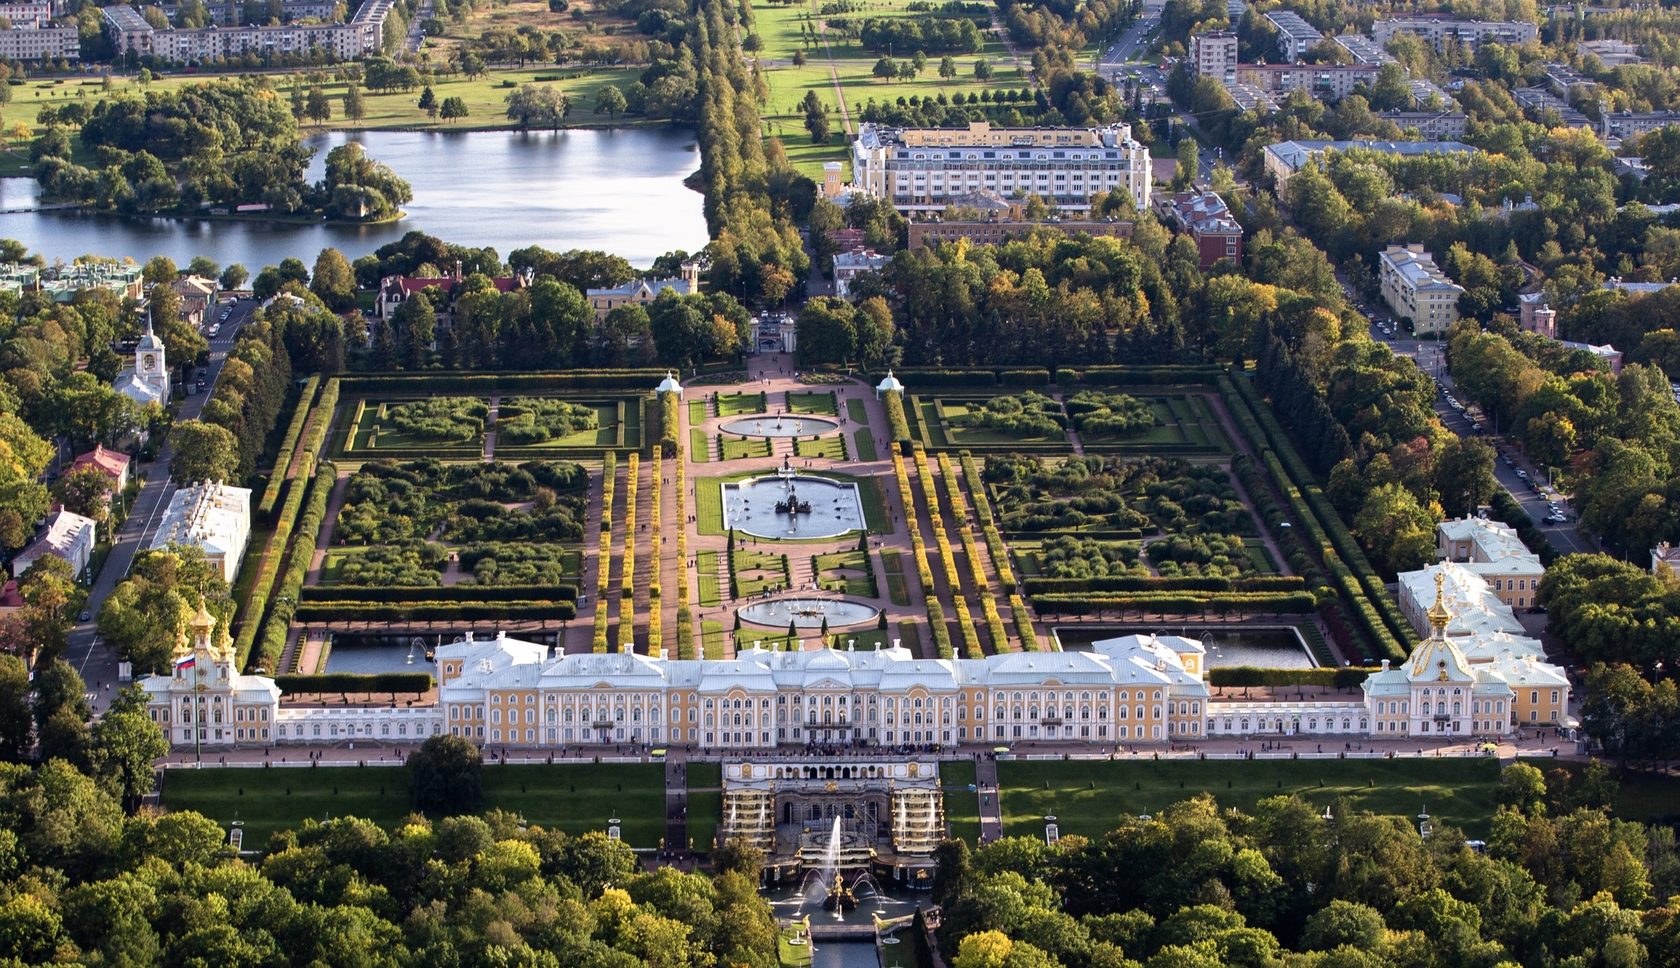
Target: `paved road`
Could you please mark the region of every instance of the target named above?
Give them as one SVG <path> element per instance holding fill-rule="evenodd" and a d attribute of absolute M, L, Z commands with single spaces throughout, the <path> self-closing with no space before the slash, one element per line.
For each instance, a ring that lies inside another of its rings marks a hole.
<path fill-rule="evenodd" d="M 95 622 L 100 609 L 119 581 L 128 575 L 135 555 L 150 542 L 152 534 L 175 489 L 169 478 L 169 462 L 173 451 L 166 445 L 155 460 L 134 470 L 146 479 L 88 596 L 84 610 L 90 620 L 77 622 L 68 638 L 67 659 L 77 667 L 95 695 L 93 702 L 97 712 L 104 709 L 114 693 L 117 674 L 117 655 L 99 638 Z M 257 307 L 255 300 L 241 299 L 212 341 L 205 375 L 206 393 L 192 392 L 179 403 L 177 422 L 197 418 L 211 393 L 239 329 L 249 320 Z M 211 320 L 217 320 L 220 310 L 212 309 Z"/>
<path fill-rule="evenodd" d="M 1374 321 L 1371 328 L 1372 339 L 1387 343 L 1395 353 L 1412 358 L 1423 371 L 1441 384 L 1432 402 L 1443 425 L 1458 436 L 1484 436 L 1500 454 L 1495 470 L 1497 480 L 1561 553 L 1588 553 L 1598 550 L 1596 543 L 1574 520 L 1561 524 L 1546 523 L 1549 500 L 1556 500 L 1565 515 L 1573 519 L 1577 513 L 1570 505 L 1568 497 L 1546 486 L 1546 471 L 1525 458 L 1519 449 L 1502 436 L 1492 433 L 1494 429 L 1485 418 L 1455 408 L 1448 397 L 1456 388 L 1447 366 L 1444 341 L 1408 339 L 1402 332 L 1389 340 Z M 1380 306 L 1371 306 L 1368 314 L 1376 319 L 1390 318 Z M 1349 298 L 1357 305 L 1363 303 L 1349 290 Z M 1541 487 L 1538 492 L 1529 486 L 1531 479 Z"/>

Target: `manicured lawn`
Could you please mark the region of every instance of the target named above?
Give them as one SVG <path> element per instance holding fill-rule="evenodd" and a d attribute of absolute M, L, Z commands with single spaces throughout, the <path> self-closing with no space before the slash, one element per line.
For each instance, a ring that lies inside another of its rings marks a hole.
<path fill-rule="evenodd" d="M 791 413 L 801 413 L 832 416 L 838 416 L 837 398 L 833 391 L 821 392 L 800 392 L 790 391 L 785 394 L 787 410 Z"/>
<path fill-rule="evenodd" d="M 772 450 L 770 442 L 764 438 L 742 438 L 725 435 L 721 437 L 721 454 L 724 461 L 767 457 L 771 456 Z"/>
<path fill-rule="evenodd" d="M 714 606 L 720 604 L 720 553 L 711 549 L 697 553 L 697 587 L 699 603 L 703 606 Z"/>
<path fill-rule="evenodd" d="M 901 552 L 894 550 L 883 550 L 881 554 L 886 580 L 889 599 L 894 605 L 905 606 L 911 604 L 904 572 Z"/>
<path fill-rule="evenodd" d="M 717 763 L 688 762 L 687 767 L 688 809 L 688 832 L 697 850 L 709 850 L 721 820 L 721 765 Z"/>
<path fill-rule="evenodd" d="M 703 655 L 704 659 L 721 659 L 725 658 L 726 631 L 722 623 L 710 620 L 703 620 L 701 624 Z"/>
<path fill-rule="evenodd" d="M 815 556 L 815 566 L 816 578 L 825 589 L 837 589 L 849 595 L 864 597 L 872 597 L 876 594 L 870 576 L 872 567 L 866 551 L 854 550 Z"/>
<path fill-rule="evenodd" d="M 847 399 L 847 415 L 849 420 L 856 424 L 864 426 L 868 425 L 868 416 L 866 407 L 863 401 L 856 399 Z"/>
<path fill-rule="evenodd" d="M 704 422 L 708 418 L 707 405 L 704 400 L 690 400 L 688 404 L 688 416 L 689 422 L 693 425 L 697 425 Z"/>
<path fill-rule="evenodd" d="M 738 393 L 718 394 L 717 399 L 718 416 L 725 417 L 746 414 L 757 414 L 765 412 L 767 406 L 764 393 Z"/>
<path fill-rule="evenodd" d="M 738 596 L 744 598 L 758 594 L 769 587 L 786 587 L 790 581 L 787 562 L 783 555 L 747 550 L 737 546 L 733 559 L 735 584 Z"/>
<path fill-rule="evenodd" d="M 695 428 L 689 430 L 689 453 L 695 462 L 706 462 L 710 460 L 711 447 L 709 438 L 701 429 Z"/>
<path fill-rule="evenodd" d="M 878 459 L 878 453 L 872 431 L 866 427 L 856 431 L 853 436 L 855 447 L 856 459 L 860 461 L 874 461 Z"/>
<path fill-rule="evenodd" d="M 972 760 L 943 761 L 939 766 L 941 786 L 944 792 L 944 806 L 946 818 L 954 838 L 966 840 L 972 844 L 978 840 L 980 828 L 977 793 L 971 789 L 975 783 L 975 770 Z"/>
<path fill-rule="evenodd" d="M 1042 835 L 1045 814 L 1056 814 L 1062 832 L 1096 836 L 1112 828 L 1120 815 L 1156 814 L 1171 804 L 1208 791 L 1223 805 L 1249 811 L 1261 798 L 1296 793 L 1320 808 L 1344 798 L 1353 809 L 1412 818 L 1426 808 L 1437 824 L 1454 824 L 1472 835 L 1485 834 L 1493 810 L 1500 763 L 1492 758 L 1408 759 L 1385 760 L 1313 760 L 1121 762 L 1101 761 L 1007 761 L 999 764 L 1006 835 Z"/>
<path fill-rule="evenodd" d="M 809 458 L 821 458 L 837 461 L 847 460 L 847 455 L 844 434 L 834 434 L 829 436 L 809 438 L 800 438 L 795 440 L 795 456 Z"/>
<path fill-rule="evenodd" d="M 362 817 L 390 829 L 410 812 L 407 767 L 329 767 L 260 769 L 170 770 L 165 777 L 164 804 L 169 809 L 199 811 L 225 827 L 235 819 L 244 821 L 246 842 L 252 849 L 264 849 L 270 834 L 299 825 L 305 818 Z M 486 766 L 484 771 L 485 809 L 504 809 L 521 813 L 530 823 L 575 834 L 594 830 L 605 831 L 608 817 L 619 816 L 624 839 L 634 847 L 655 847 L 664 830 L 662 767 L 656 764 L 560 764 L 542 765 Z"/>

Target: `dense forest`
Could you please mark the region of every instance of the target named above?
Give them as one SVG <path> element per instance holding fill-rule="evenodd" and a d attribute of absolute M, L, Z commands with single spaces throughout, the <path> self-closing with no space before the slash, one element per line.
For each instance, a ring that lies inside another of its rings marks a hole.
<path fill-rule="evenodd" d="M 1267 968 L 1284 965 L 1324 968 L 1428 968 L 1454 966 L 1650 966 L 1680 963 L 1680 910 L 1672 899 L 1680 885 L 1680 859 L 1672 829 L 1615 820 L 1605 809 L 1616 785 L 1601 766 L 1579 773 L 1518 763 L 1504 770 L 1485 850 L 1472 850 L 1459 830 L 1438 826 L 1425 838 L 1406 819 L 1356 813 L 1337 803 L 1322 811 L 1294 796 L 1264 799 L 1249 813 L 1222 807 L 1206 795 L 1170 806 L 1155 817 L 1121 818 L 1118 828 L 1094 840 L 1064 835 L 1054 847 L 1032 837 L 1008 837 L 975 851 L 959 841 L 943 844 L 933 899 L 944 906 L 940 942 L 954 968 L 1123 968 Z"/>

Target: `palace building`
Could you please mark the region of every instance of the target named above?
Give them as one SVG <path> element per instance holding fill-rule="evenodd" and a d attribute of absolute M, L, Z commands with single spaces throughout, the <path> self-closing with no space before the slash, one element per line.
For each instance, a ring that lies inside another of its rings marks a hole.
<path fill-rule="evenodd" d="M 1384 738 L 1507 735 L 1520 725 L 1567 724 L 1569 685 L 1561 670 L 1543 661 L 1533 640 L 1507 635 L 1499 642 L 1447 635 L 1451 614 L 1438 579 L 1428 638 L 1407 661 L 1371 674 L 1360 696 L 1331 695 L 1294 701 L 1236 700 L 1213 694 L 1205 677 L 1203 645 L 1187 637 L 1134 634 L 1098 641 L 1085 650 L 998 654 L 977 659 L 918 659 L 906 648 L 774 652 L 753 647 L 724 660 L 672 660 L 628 653 L 551 655 L 548 647 L 507 637 L 469 638 L 436 649 L 437 699 L 420 706 L 283 707 L 271 678 L 233 675 L 231 658 L 210 647 L 210 629 L 193 624 L 194 649 L 185 671 L 148 678 L 153 714 L 177 746 L 211 742 L 224 746 L 316 745 L 363 741 L 410 744 L 434 735 L 453 735 L 492 747 L 680 746 L 715 753 L 810 747 L 880 748 L 1009 744 L 1024 741 L 1100 746 L 1194 742 L 1209 736 L 1315 735 Z M 180 718 L 195 708 L 201 728 L 196 739 Z"/>

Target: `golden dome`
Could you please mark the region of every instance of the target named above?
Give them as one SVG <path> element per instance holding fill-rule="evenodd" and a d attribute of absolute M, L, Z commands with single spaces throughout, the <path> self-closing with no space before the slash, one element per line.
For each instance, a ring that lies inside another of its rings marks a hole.
<path fill-rule="evenodd" d="M 1449 609 L 1445 606 L 1443 588 L 1446 577 L 1444 571 L 1438 571 L 1435 576 L 1436 592 L 1436 599 L 1426 614 L 1433 631 L 1433 637 L 1439 638 L 1444 636 L 1446 627 L 1453 616 Z"/>

